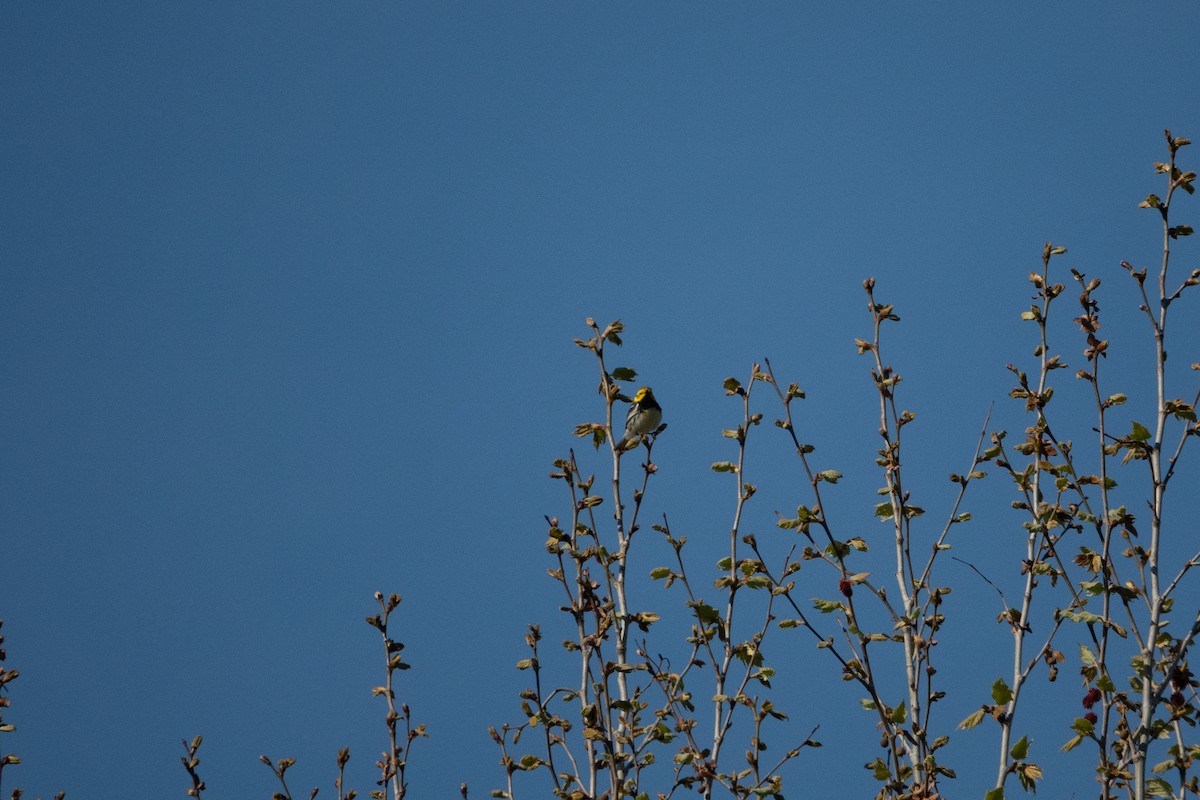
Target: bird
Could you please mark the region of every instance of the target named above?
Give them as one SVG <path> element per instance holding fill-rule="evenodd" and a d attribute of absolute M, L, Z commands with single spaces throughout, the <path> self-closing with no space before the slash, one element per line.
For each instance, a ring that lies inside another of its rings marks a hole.
<path fill-rule="evenodd" d="M 658 428 L 662 419 L 662 409 L 656 400 L 650 387 L 644 386 L 637 390 L 626 416 L 625 429 L 622 438 L 614 445 L 618 451 L 624 450 L 629 441 L 647 434 Z"/>

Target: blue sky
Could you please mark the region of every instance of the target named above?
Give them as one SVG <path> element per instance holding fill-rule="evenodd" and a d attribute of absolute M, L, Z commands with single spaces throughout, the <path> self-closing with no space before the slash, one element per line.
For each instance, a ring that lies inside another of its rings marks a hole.
<path fill-rule="evenodd" d="M 1046 239 L 1069 247 L 1067 264 L 1104 279 L 1111 337 L 1141 336 L 1109 360 L 1134 404 L 1147 399 L 1135 361 L 1150 346 L 1118 262 L 1154 263 L 1160 232 L 1136 202 L 1162 185 L 1150 164 L 1165 157 L 1162 128 L 1200 136 L 1189 4 L 298 3 L 8 3 L 0 14 L 0 118 L 3 122 L 0 350 L 5 377 L 0 485 L 0 602 L 10 666 L 19 669 L 4 747 L 23 756 L 5 782 L 50 797 L 184 792 L 178 740 L 204 733 L 203 774 L 216 798 L 272 790 L 258 754 L 298 757 L 293 788 L 331 794 L 336 748 L 351 746 L 350 783 L 365 797 L 383 741 L 374 632 L 362 623 L 376 590 L 403 594 L 398 633 L 413 665 L 399 692 L 432 734 L 413 756 L 411 780 L 419 795 L 449 796 L 464 779 L 478 798 L 504 780 L 485 728 L 517 717 L 524 625 L 557 623 L 541 515 L 565 513 L 560 486 L 545 479 L 552 460 L 574 445 L 573 425 L 598 416 L 594 367 L 573 343 L 587 317 L 624 320 L 629 333 L 619 358 L 655 387 L 670 427 L 655 453 L 662 469 L 648 504 L 688 532 L 700 571 L 719 557 L 732 508 L 708 464 L 731 456 L 721 432 L 737 417 L 720 384 L 764 356 L 809 392 L 805 423 L 825 467 L 845 472 L 841 511 L 867 526 L 874 498 L 872 388 L 852 339 L 870 332 L 860 282 L 871 275 L 905 320 L 889 341 L 917 417 L 911 464 L 935 506 L 946 503 L 945 472 L 962 470 L 991 400 L 997 427 L 1023 427 L 1003 364 L 1030 359 L 1033 331 L 1018 322 Z M 793 786 L 873 792 L 860 749 L 831 747 L 875 737 L 856 700 L 806 642 L 777 667 L 798 680 L 790 709 L 805 732 L 818 721 L 830 747 L 798 766 Z M 782 442 L 763 429 L 763 497 L 750 528 L 776 537 L 772 514 L 802 501 Z M 1022 538 L 997 480 L 994 518 L 963 546 L 974 557 L 1015 565 Z M 947 727 L 984 701 L 994 672 L 961 654 Z M 979 794 L 994 770 L 966 768 L 994 751 L 993 735 L 961 735 L 958 794 Z M 1061 796 L 1092 791 L 1086 759 L 1046 772 Z M 1045 722 L 1042 760 L 1055 764 L 1066 726 Z M 1004 647 L 992 611 L 958 629 L 970 641 L 977 625 Z M 641 600 L 665 611 L 679 599 L 646 585 Z M 1177 329 L 1181 347 L 1197 332 L 1194 311 Z M 818 766 L 842 757 L 848 777 Z"/>

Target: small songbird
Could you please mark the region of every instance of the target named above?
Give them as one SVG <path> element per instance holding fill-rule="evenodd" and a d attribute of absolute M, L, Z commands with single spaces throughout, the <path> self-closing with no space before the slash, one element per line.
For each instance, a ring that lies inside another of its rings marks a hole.
<path fill-rule="evenodd" d="M 624 434 L 616 444 L 617 451 L 623 450 L 631 440 L 645 435 L 658 428 L 662 420 L 662 409 L 656 400 L 650 387 L 640 387 L 636 393 L 627 413 Z"/>

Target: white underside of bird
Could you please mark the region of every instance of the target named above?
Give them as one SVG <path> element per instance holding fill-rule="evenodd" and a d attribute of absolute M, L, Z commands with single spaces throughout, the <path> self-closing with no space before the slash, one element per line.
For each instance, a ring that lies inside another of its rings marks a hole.
<path fill-rule="evenodd" d="M 635 402 L 630 408 L 627 414 L 624 434 L 615 447 L 622 450 L 630 440 L 643 436 L 654 430 L 660 425 L 662 418 L 662 412 L 660 408 L 644 408 Z"/>

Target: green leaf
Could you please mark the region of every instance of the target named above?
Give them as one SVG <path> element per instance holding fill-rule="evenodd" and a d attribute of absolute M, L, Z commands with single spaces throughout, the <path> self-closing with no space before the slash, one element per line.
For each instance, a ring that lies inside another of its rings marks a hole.
<path fill-rule="evenodd" d="M 1002 787 L 988 791 L 985 795 L 985 800 L 1004 800 L 1004 791 Z"/>
<path fill-rule="evenodd" d="M 984 718 L 986 712 L 981 708 L 964 719 L 958 726 L 959 729 L 968 730 L 972 729 L 980 724 Z"/>
<path fill-rule="evenodd" d="M 1146 781 L 1146 791 L 1149 796 L 1168 797 L 1174 796 L 1172 788 L 1168 782 L 1161 778 L 1151 778 Z"/>
<path fill-rule="evenodd" d="M 667 577 L 671 574 L 671 570 L 666 567 L 657 567 L 651 571 L 650 575 L 652 579 L 659 580 Z"/>
<path fill-rule="evenodd" d="M 818 598 L 813 598 L 814 607 L 823 613 L 830 613 L 836 611 L 841 610 L 843 606 L 839 601 L 825 600 Z"/>
<path fill-rule="evenodd" d="M 843 477 L 841 473 L 835 470 L 826 470 L 817 474 L 816 477 L 818 481 L 823 481 L 835 484 Z"/>
<path fill-rule="evenodd" d="M 1061 617 L 1073 622 L 1084 623 L 1102 623 L 1101 617 L 1092 612 L 1076 612 L 1065 610 L 1059 612 Z"/>
<path fill-rule="evenodd" d="M 737 472 L 737 466 L 731 462 L 726 461 L 724 462 L 717 462 L 713 463 L 711 469 L 717 472 Z"/>
<path fill-rule="evenodd" d="M 1081 717 L 1075 719 L 1070 728 L 1081 735 L 1088 735 L 1094 732 L 1094 724 L 1088 719 Z"/>
<path fill-rule="evenodd" d="M 626 367 L 617 367 L 612 372 L 612 378 L 619 381 L 624 381 L 626 382 L 635 380 L 637 376 L 636 370 Z"/>
<path fill-rule="evenodd" d="M 1079 644 L 1081 660 L 1083 666 L 1095 666 L 1098 660 L 1096 656 L 1086 645 Z"/>
<path fill-rule="evenodd" d="M 1138 422 L 1134 421 L 1132 424 L 1132 431 L 1130 437 L 1133 441 L 1143 442 L 1149 440 L 1151 435 L 1147 428 Z"/>
<path fill-rule="evenodd" d="M 715 608 L 703 603 L 699 603 L 694 606 L 697 617 L 702 624 L 709 624 L 720 620 L 719 612 Z"/>
<path fill-rule="evenodd" d="M 875 508 L 874 515 L 884 520 L 892 518 L 894 515 L 894 508 L 891 502 L 879 503 Z"/>
<path fill-rule="evenodd" d="M 993 684 L 991 691 L 991 695 L 995 703 L 999 705 L 1007 705 L 1013 697 L 1012 692 L 1002 677 Z"/>
<path fill-rule="evenodd" d="M 1022 736 L 1020 740 L 1014 745 L 1010 751 L 1010 756 L 1015 760 L 1020 761 L 1025 759 L 1028 753 L 1029 745 L 1028 736 Z"/>
<path fill-rule="evenodd" d="M 903 724 L 907 718 L 907 710 L 906 701 L 902 701 L 892 712 L 889 719 L 895 724 Z"/>

